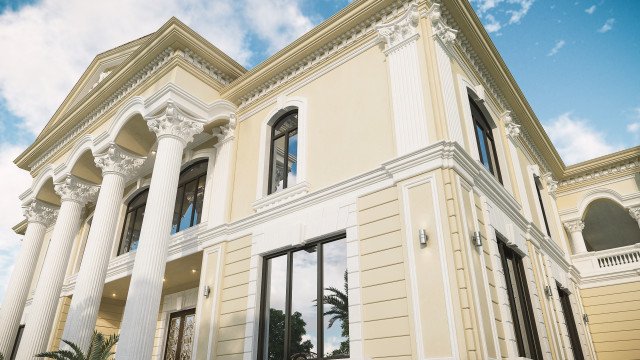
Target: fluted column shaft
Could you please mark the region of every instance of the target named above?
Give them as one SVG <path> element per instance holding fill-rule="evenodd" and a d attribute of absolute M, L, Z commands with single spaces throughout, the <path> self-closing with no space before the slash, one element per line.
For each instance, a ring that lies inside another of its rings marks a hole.
<path fill-rule="evenodd" d="M 33 201 L 25 210 L 25 214 L 29 222 L 22 245 L 22 249 L 18 257 L 7 287 L 7 291 L 0 312 L 0 353 L 8 356 L 12 351 L 31 284 L 41 249 L 45 233 L 47 228 L 55 218 L 57 211 L 37 201 Z"/>
<path fill-rule="evenodd" d="M 147 120 L 148 127 L 158 135 L 158 145 L 142 227 L 121 327 L 120 340 L 118 344 L 116 358 L 120 360 L 138 360 L 151 358 L 164 276 L 173 213 L 176 196 L 183 150 L 194 134 L 202 131 L 202 123 L 190 120 L 170 103 L 165 114 Z"/>
<path fill-rule="evenodd" d="M 106 153 L 96 157 L 95 162 L 103 171 L 103 179 L 97 201 L 93 219 L 73 295 L 62 338 L 71 341 L 84 350 L 88 349 L 96 322 L 100 305 L 109 261 L 118 219 L 118 213 L 125 186 L 125 177 L 131 173 L 143 163 L 143 159 L 134 157 L 123 152 L 113 144 Z"/>
<path fill-rule="evenodd" d="M 82 209 L 89 199 L 95 195 L 98 189 L 81 183 L 69 176 L 65 182 L 54 187 L 61 196 L 62 202 L 49 247 L 43 265 L 33 301 L 31 305 L 28 318 L 17 356 L 18 360 L 33 359 L 34 355 L 47 350 L 47 346 L 53 323 L 74 239 L 80 226 Z"/>
<path fill-rule="evenodd" d="M 565 227 L 569 230 L 571 237 L 571 241 L 574 253 L 575 254 L 580 254 L 588 252 L 583 236 L 582 231 L 584 228 L 584 222 L 580 220 L 565 223 Z"/>

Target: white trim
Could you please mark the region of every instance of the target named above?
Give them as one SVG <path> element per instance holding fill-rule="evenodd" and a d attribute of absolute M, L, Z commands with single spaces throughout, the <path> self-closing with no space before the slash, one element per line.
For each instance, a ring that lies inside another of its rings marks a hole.
<path fill-rule="evenodd" d="M 446 254 L 446 248 L 440 213 L 440 209 L 437 189 L 437 178 L 432 174 L 427 177 L 411 181 L 402 185 L 401 188 L 403 204 L 403 216 L 405 228 L 405 237 L 408 256 L 409 274 L 412 296 L 413 321 L 414 331 L 416 335 L 417 355 L 419 359 L 426 359 L 423 338 L 422 321 L 419 298 L 418 279 L 416 267 L 416 257 L 414 249 L 414 235 L 412 229 L 411 212 L 410 208 L 409 191 L 411 188 L 426 184 L 431 184 L 431 189 L 433 200 L 433 211 L 435 219 L 438 246 L 439 250 L 438 252 L 442 275 L 442 284 L 444 291 L 443 295 L 445 302 L 450 344 L 451 358 L 456 359 L 459 357 L 455 323 L 451 295 L 451 287 Z"/>
<path fill-rule="evenodd" d="M 217 252 L 217 264 L 214 276 L 214 284 L 212 284 L 209 297 L 212 299 L 211 312 L 211 321 L 209 325 L 209 334 L 207 344 L 206 360 L 210 360 L 216 349 L 215 333 L 217 336 L 217 326 L 218 322 L 217 313 L 221 283 L 220 273 L 222 268 L 224 256 L 220 246 L 217 246 L 203 250 L 203 261 L 201 267 L 200 280 L 198 288 L 196 309 L 201 309 L 196 311 L 196 329 L 200 330 L 201 324 L 201 315 L 203 308 L 204 298 L 203 293 L 205 285 L 206 270 L 209 262 L 209 256 Z M 198 343 L 200 331 L 196 331 L 194 338 L 194 350 L 192 354 L 192 359 L 197 359 Z"/>

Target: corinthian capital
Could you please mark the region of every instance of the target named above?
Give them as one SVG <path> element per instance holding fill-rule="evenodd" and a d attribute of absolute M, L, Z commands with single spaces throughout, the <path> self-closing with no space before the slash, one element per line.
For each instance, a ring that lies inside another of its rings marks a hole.
<path fill-rule="evenodd" d="M 631 207 L 629 210 L 630 215 L 635 219 L 635 220 L 640 221 L 640 206 L 635 206 L 637 207 Z"/>
<path fill-rule="evenodd" d="M 58 209 L 55 208 L 41 201 L 33 200 L 29 203 L 23 207 L 23 211 L 24 215 L 29 223 L 41 223 L 47 227 L 54 223 L 57 217 Z"/>
<path fill-rule="evenodd" d="M 232 114 L 229 123 L 214 129 L 213 135 L 218 138 L 218 144 L 222 144 L 233 139 L 235 131 L 236 123 L 236 119 L 235 114 Z"/>
<path fill-rule="evenodd" d="M 185 145 L 193 140 L 193 136 L 203 131 L 203 123 L 198 119 L 187 114 L 177 107 L 173 102 L 169 101 L 164 112 L 159 115 L 148 117 L 145 119 L 150 130 L 154 132 L 159 139 L 163 137 L 172 137 L 181 140 Z"/>
<path fill-rule="evenodd" d="M 458 31 L 447 25 L 442 16 L 441 3 L 434 3 L 431 7 L 427 12 L 427 17 L 431 20 L 434 34 L 445 46 L 450 46 L 454 44 L 457 37 Z"/>
<path fill-rule="evenodd" d="M 77 202 L 84 206 L 89 202 L 95 201 L 100 187 L 80 180 L 74 176 L 68 174 L 62 182 L 55 184 L 54 189 L 57 194 L 61 196 L 62 201 L 72 201 Z"/>
<path fill-rule="evenodd" d="M 419 20 L 419 15 L 416 4 L 411 4 L 406 13 L 402 16 L 385 24 L 377 25 L 377 29 L 380 40 L 386 44 L 386 53 L 390 52 L 410 41 L 417 38 L 418 36 L 417 28 Z"/>
<path fill-rule="evenodd" d="M 128 177 L 132 176 L 135 172 L 144 162 L 146 158 L 133 155 L 123 150 L 115 144 L 111 144 L 105 153 L 96 156 L 94 161 L 97 166 L 102 169 L 103 174 L 113 173 Z"/>
<path fill-rule="evenodd" d="M 569 221 L 564 223 L 564 225 L 570 233 L 576 232 L 580 232 L 584 229 L 585 225 L 583 221 L 581 220 L 572 220 L 574 221 Z"/>
<path fill-rule="evenodd" d="M 502 119 L 505 125 L 506 132 L 509 137 L 513 140 L 514 140 L 521 134 L 520 125 L 516 123 L 515 122 L 512 117 L 510 111 L 506 111 L 502 116 Z"/>
<path fill-rule="evenodd" d="M 558 187 L 558 183 L 553 177 L 551 172 L 547 172 L 540 177 L 545 180 L 549 195 L 550 194 L 554 199 L 556 196 L 557 189 Z"/>

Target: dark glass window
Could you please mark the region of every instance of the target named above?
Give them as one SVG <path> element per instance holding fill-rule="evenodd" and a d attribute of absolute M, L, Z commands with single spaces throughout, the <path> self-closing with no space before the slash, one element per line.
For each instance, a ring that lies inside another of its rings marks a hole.
<path fill-rule="evenodd" d="M 174 211 L 171 234 L 175 233 L 200 223 L 203 203 L 208 161 L 205 160 L 194 164 L 185 169 L 180 175 L 178 189 Z"/>
<path fill-rule="evenodd" d="M 296 184 L 297 168 L 298 123 L 298 112 L 295 110 L 285 114 L 273 125 L 271 135 L 270 163 L 269 174 L 269 194 L 277 192 Z"/>
<path fill-rule="evenodd" d="M 493 136 L 492 129 L 481 110 L 473 99 L 469 96 L 469 101 L 471 105 L 471 110 L 474 126 L 474 130 L 477 142 L 480 160 L 486 169 L 490 172 L 502 183 L 501 176 L 495 143 Z"/>
<path fill-rule="evenodd" d="M 25 325 L 20 325 L 18 329 L 18 330 L 12 351 L 10 355 L 10 360 L 14 360 L 16 357 L 19 346 L 20 345 L 22 336 L 24 331 Z"/>
<path fill-rule="evenodd" d="M 260 319 L 260 336 L 259 359 L 264 360 L 342 359 L 349 357 L 348 296 L 346 245 L 346 239 L 342 237 L 330 239 L 304 247 L 289 250 L 267 258 L 264 262 L 262 293 L 262 313 Z"/>
<path fill-rule="evenodd" d="M 193 342 L 195 334 L 195 309 L 190 309 L 170 314 L 170 320 L 169 318 L 164 358 L 165 360 L 188 359 L 192 359 L 193 347 Z"/>
<path fill-rule="evenodd" d="M 575 360 L 584 360 L 582 349 L 578 332 L 575 321 L 573 316 L 573 312 L 571 306 L 569 294 L 566 290 L 562 289 L 558 283 L 557 287 L 563 312 L 565 321 L 567 328 L 574 357 Z"/>
<path fill-rule="evenodd" d="M 208 161 L 204 160 L 196 163 L 183 170 L 180 175 L 176 199 L 171 230 L 171 234 L 175 233 L 200 223 L 202 211 Z M 118 254 L 119 255 L 133 251 L 137 249 L 148 196 L 148 188 L 138 194 L 129 202 L 126 214 Z"/>
<path fill-rule="evenodd" d="M 542 359 L 541 351 L 533 311 L 529 294 L 527 281 L 524 268 L 521 257 L 510 248 L 502 241 L 498 241 L 499 248 L 506 284 L 513 321 L 519 356 L 534 359 Z"/>
<path fill-rule="evenodd" d="M 538 198 L 539 203 L 541 210 L 544 223 L 547 235 L 551 236 L 550 230 L 543 201 L 541 191 L 541 182 L 539 177 L 534 175 L 534 181 Z"/>

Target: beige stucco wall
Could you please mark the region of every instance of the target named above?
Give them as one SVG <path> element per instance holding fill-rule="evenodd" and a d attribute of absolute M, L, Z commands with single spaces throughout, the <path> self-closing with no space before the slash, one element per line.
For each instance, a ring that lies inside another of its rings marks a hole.
<path fill-rule="evenodd" d="M 107 336 L 114 334 L 118 334 L 120 330 L 120 325 L 124 311 L 125 301 L 106 298 L 102 298 L 98 314 L 95 330 Z"/>

